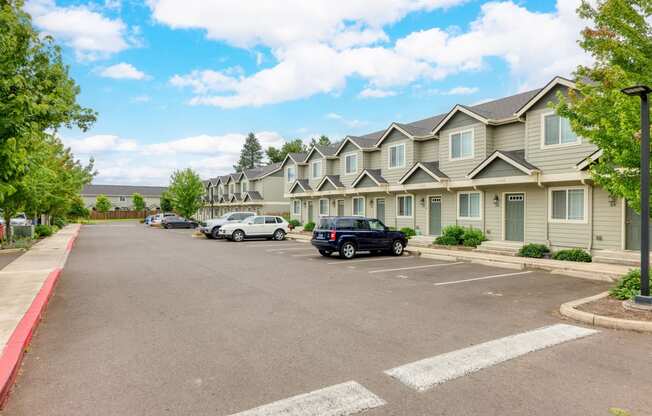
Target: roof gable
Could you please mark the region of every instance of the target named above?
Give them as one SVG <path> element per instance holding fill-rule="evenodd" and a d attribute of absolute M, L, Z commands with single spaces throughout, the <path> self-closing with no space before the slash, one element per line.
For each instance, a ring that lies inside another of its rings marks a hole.
<path fill-rule="evenodd" d="M 557 76 L 552 80 L 542 89 L 515 112 L 516 117 L 520 117 L 539 101 L 543 98 L 554 88 L 559 85 L 562 85 L 568 88 L 573 89 L 577 87 L 574 82 L 565 78 Z"/>
<path fill-rule="evenodd" d="M 369 180 L 375 184 L 370 186 L 381 186 L 387 184 L 387 182 L 380 174 L 380 170 L 364 169 L 352 183 L 351 186 L 352 188 L 369 186 Z"/>
<path fill-rule="evenodd" d="M 319 191 L 327 187 L 329 188 L 325 190 L 332 190 L 344 187 L 344 186 L 340 181 L 338 175 L 327 175 L 323 177 L 323 178 L 317 186 L 315 190 Z"/>
<path fill-rule="evenodd" d="M 486 118 L 478 114 L 469 108 L 465 106 L 458 104 L 445 116 L 433 130 L 432 133 L 435 134 L 442 130 L 445 125 L 458 113 L 462 113 L 470 117 L 475 119 L 484 124 L 489 124 L 489 119 Z"/>
<path fill-rule="evenodd" d="M 448 180 L 448 176 L 439 170 L 439 162 L 417 162 L 404 174 L 399 181 L 400 184 L 415 183 L 423 183 L 428 177 L 437 181 L 440 182 Z M 427 175 L 427 178 L 423 175 Z"/>
<path fill-rule="evenodd" d="M 536 172 L 541 172 L 538 168 L 525 160 L 524 154 L 524 150 L 510 151 L 502 151 L 496 150 L 488 157 L 471 171 L 467 176 L 469 179 L 473 179 L 495 162 L 494 161 L 499 160 L 523 173 L 527 175 L 531 175 Z M 503 164 L 501 164 L 502 168 L 492 173 L 492 175 L 499 175 L 508 171 Z M 508 175 L 502 174 L 502 176 L 510 176 Z"/>

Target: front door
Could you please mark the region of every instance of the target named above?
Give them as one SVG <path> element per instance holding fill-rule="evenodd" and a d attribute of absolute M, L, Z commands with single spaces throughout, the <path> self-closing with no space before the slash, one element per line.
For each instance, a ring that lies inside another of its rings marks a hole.
<path fill-rule="evenodd" d="M 344 216 L 344 200 L 338 200 L 337 203 L 337 216 Z"/>
<path fill-rule="evenodd" d="M 312 201 L 308 201 L 308 222 L 314 222 L 313 220 L 314 216 L 313 207 L 313 203 Z"/>
<path fill-rule="evenodd" d="M 520 193 L 505 194 L 505 240 L 512 241 L 516 241 L 520 242 L 524 241 L 525 199 L 525 194 Z"/>
<path fill-rule="evenodd" d="M 640 250 L 640 246 L 641 242 L 640 238 L 641 236 L 641 219 L 640 215 L 635 210 L 628 206 L 627 205 L 626 212 L 626 223 L 625 227 L 626 239 L 626 250 Z M 651 222 L 650 230 L 652 230 L 652 224 Z"/>
<path fill-rule="evenodd" d="M 441 235 L 442 228 L 441 223 L 441 196 L 434 196 L 429 198 L 429 231 L 430 235 L 437 236 Z"/>
<path fill-rule="evenodd" d="M 376 199 L 376 218 L 382 222 L 385 223 L 385 199 L 379 198 L 380 199 Z"/>

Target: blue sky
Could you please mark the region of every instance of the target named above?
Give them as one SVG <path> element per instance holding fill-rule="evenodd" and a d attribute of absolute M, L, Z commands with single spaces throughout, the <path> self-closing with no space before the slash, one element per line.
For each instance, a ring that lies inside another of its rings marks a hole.
<path fill-rule="evenodd" d="M 540 86 L 556 75 L 568 75 L 577 65 L 588 61 L 576 43 L 584 23 L 575 16 L 576 0 L 483 1 L 465 0 L 349 0 L 344 4 L 323 0 L 250 1 L 204 0 L 115 0 L 98 1 L 31 0 L 25 5 L 37 28 L 54 36 L 64 47 L 65 59 L 82 91 L 79 102 L 100 112 L 98 122 L 90 132 L 60 131 L 60 135 L 80 159 L 95 157 L 99 173 L 95 183 L 166 184 L 173 169 L 191 166 L 204 177 L 228 173 L 249 130 L 257 133 L 265 146 L 281 144 L 284 140 L 325 134 L 337 141 L 348 134 L 362 134 L 385 128 L 393 121 L 408 122 L 447 111 L 456 103 L 473 104 Z"/>

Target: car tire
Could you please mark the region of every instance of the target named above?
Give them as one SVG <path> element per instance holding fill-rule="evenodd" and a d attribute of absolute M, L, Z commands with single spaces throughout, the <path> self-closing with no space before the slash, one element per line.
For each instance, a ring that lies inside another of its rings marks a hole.
<path fill-rule="evenodd" d="M 204 233 L 205 237 L 208 239 L 214 239 L 215 237 L 210 233 Z"/>
<path fill-rule="evenodd" d="M 356 253 L 356 249 L 355 245 L 351 242 L 344 242 L 340 248 L 339 252 L 339 256 L 342 258 L 347 259 L 351 259 L 356 256 L 355 255 Z"/>
<path fill-rule="evenodd" d="M 241 230 L 237 230 L 232 233 L 232 240 L 236 242 L 240 242 L 244 240 L 245 235 L 243 231 Z"/>
<path fill-rule="evenodd" d="M 399 240 L 394 240 L 392 243 L 391 253 L 395 256 L 400 256 L 402 255 L 404 251 L 404 247 L 403 243 Z"/>
<path fill-rule="evenodd" d="M 281 229 L 279 229 L 275 231 L 273 235 L 273 239 L 277 241 L 281 241 L 285 239 L 285 232 Z"/>
<path fill-rule="evenodd" d="M 215 227 L 211 230 L 211 233 L 210 233 L 213 239 L 218 239 L 219 237 L 219 228 Z"/>
<path fill-rule="evenodd" d="M 332 253 L 332 252 L 325 250 L 319 250 L 319 252 L 322 256 L 326 257 L 330 257 Z"/>

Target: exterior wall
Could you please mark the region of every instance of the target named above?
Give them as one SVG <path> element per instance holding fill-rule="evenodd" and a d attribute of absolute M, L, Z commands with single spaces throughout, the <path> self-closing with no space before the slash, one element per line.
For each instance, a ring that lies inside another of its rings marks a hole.
<path fill-rule="evenodd" d="M 363 167 L 367 169 L 381 169 L 382 165 L 381 160 L 381 151 L 374 151 L 372 152 L 363 152 L 364 158 L 364 163 Z"/>
<path fill-rule="evenodd" d="M 430 162 L 439 160 L 439 141 L 435 139 L 419 142 L 415 142 L 415 162 L 419 161 Z"/>
<path fill-rule="evenodd" d="M 486 126 L 463 113 L 459 113 L 453 117 L 439 133 L 439 153 L 440 169 L 453 180 L 463 180 L 470 171 L 488 156 L 486 138 Z M 451 134 L 468 130 L 473 130 L 474 140 L 474 154 L 473 158 L 461 160 L 450 160 L 449 140 Z"/>
<path fill-rule="evenodd" d="M 346 186 L 344 187 L 349 187 L 361 171 L 363 168 L 364 159 L 363 161 L 363 152 L 351 143 L 347 143 L 339 155 L 340 163 L 340 171 L 339 171 L 341 182 Z M 345 160 L 344 156 L 350 153 L 356 153 L 358 156 L 358 171 L 354 173 L 346 175 L 345 170 Z"/>
<path fill-rule="evenodd" d="M 428 174 L 420 168 L 410 176 L 404 183 L 405 184 L 431 183 L 435 183 L 438 182 L 434 179 Z"/>
<path fill-rule="evenodd" d="M 111 209 L 115 209 L 116 207 L 129 209 L 133 209 L 133 204 L 132 195 L 127 195 L 123 196 L 125 200 L 123 201 L 120 200 L 121 196 L 115 196 L 105 195 L 110 202 L 112 207 Z M 160 207 L 160 197 L 143 196 L 144 201 L 146 206 L 151 208 L 154 207 Z M 84 201 L 84 205 L 88 208 L 91 209 L 95 206 L 96 202 L 97 195 L 82 195 L 82 200 Z"/>
<path fill-rule="evenodd" d="M 623 211 L 623 201 L 619 199 L 611 199 L 607 191 L 598 187 L 593 187 L 593 249 L 600 249 L 619 250 L 623 248 L 623 228 L 624 224 Z"/>
<path fill-rule="evenodd" d="M 356 188 L 365 188 L 374 187 L 378 186 L 372 179 L 367 176 L 365 176 L 356 184 Z"/>
<path fill-rule="evenodd" d="M 340 158 L 336 158 L 338 159 L 328 159 L 326 162 L 326 174 L 331 175 L 341 175 Z"/>
<path fill-rule="evenodd" d="M 515 176 L 526 176 L 523 172 L 503 160 L 499 159 L 495 159 L 489 166 L 486 166 L 484 170 L 474 177 L 477 179 L 488 178 L 493 178 Z"/>
<path fill-rule="evenodd" d="M 312 188 L 315 189 L 321 180 L 326 173 L 327 169 L 326 165 L 327 161 L 315 150 L 307 161 L 307 178 L 309 179 L 309 183 Z M 321 161 L 321 166 L 320 173 L 318 177 L 314 179 L 312 177 L 312 168 L 311 163 L 317 161 Z"/>
<path fill-rule="evenodd" d="M 525 149 L 525 123 L 521 122 L 517 122 L 499 126 L 487 126 L 488 148 L 488 154 L 496 150 L 503 150 L 508 151 Z"/>
<path fill-rule="evenodd" d="M 415 142 L 395 129 L 390 134 L 381 144 L 381 154 L 380 158 L 381 170 L 381 175 L 391 184 L 397 184 L 399 179 L 407 172 L 414 163 L 415 159 Z M 405 144 L 405 166 L 402 168 L 389 169 L 389 147 L 394 144 Z"/>

